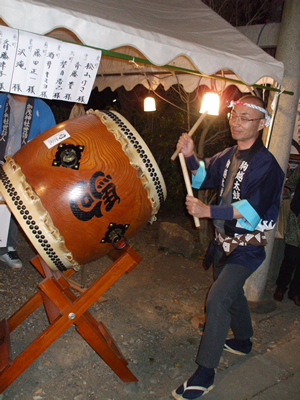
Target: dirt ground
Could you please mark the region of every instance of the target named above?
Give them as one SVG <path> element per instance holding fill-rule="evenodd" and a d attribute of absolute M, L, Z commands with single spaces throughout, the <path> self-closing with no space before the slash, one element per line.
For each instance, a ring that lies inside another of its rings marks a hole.
<path fill-rule="evenodd" d="M 160 222 L 166 221 L 178 223 L 193 234 L 195 241 L 199 239 L 190 217 L 174 218 L 159 217 L 156 222 L 143 228 L 130 240 L 130 244 L 143 260 L 128 274 L 121 277 L 103 296 L 105 301 L 95 303 L 90 309 L 91 314 L 98 320 L 104 323 L 124 357 L 128 362 L 128 367 L 138 379 L 138 383 L 124 383 L 118 377 L 91 348 L 78 333 L 73 325 L 63 334 L 7 388 L 0 397 L 7 400 L 21 399 L 26 400 L 59 400 L 63 399 L 72 400 L 96 399 L 101 400 L 121 400 L 172 399 L 170 392 L 180 384 L 194 372 L 196 365 L 194 361 L 201 336 L 201 330 L 195 321 L 204 321 L 204 305 L 207 292 L 212 282 L 212 271 L 203 270 L 201 256 L 196 252 L 190 260 L 178 254 L 170 254 L 164 249 L 158 248 L 158 234 Z M 20 232 L 18 251 L 24 262 L 24 267 L 20 270 L 13 270 L 0 262 L 0 320 L 7 319 L 37 291 L 36 286 L 41 281 L 41 277 L 29 261 L 36 255 L 27 239 Z M 271 313 L 252 314 L 255 333 L 253 339 L 254 344 L 252 354 L 262 354 L 279 345 L 300 336 L 300 317 L 299 310 L 292 301 L 285 299 Z M 43 305 L 11 333 L 12 357 L 14 360 L 49 324 L 44 308 Z M 105 256 L 100 259 L 87 265 L 86 285 L 89 286 L 112 262 Z M 218 370 L 230 368 L 236 363 L 245 360 L 224 352 Z M 269 279 L 265 291 L 265 299 L 271 299 L 275 283 Z M 71 278 L 81 282 L 83 272 L 79 271 Z"/>

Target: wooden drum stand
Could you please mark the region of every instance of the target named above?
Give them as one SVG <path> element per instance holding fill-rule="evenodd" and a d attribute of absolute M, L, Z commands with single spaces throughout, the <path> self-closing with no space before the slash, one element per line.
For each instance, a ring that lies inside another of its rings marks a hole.
<path fill-rule="evenodd" d="M 67 279 L 75 272 L 72 268 L 63 273 L 51 270 L 39 255 L 32 259 L 31 263 L 44 278 L 38 286 L 38 291 L 15 313 L 8 320 L 4 319 L 0 322 L 0 394 L 62 334 L 73 324 L 76 326 L 77 331 L 104 361 L 119 377 L 124 382 L 137 382 L 136 378 L 127 367 L 127 362 L 118 349 L 103 323 L 97 322 L 88 310 L 123 274 L 131 271 L 141 260 L 140 256 L 128 245 L 122 250 L 114 250 L 109 255 L 114 262 L 94 283 L 77 297 L 71 290 L 73 284 Z M 10 333 L 42 304 L 44 305 L 50 324 L 28 347 L 13 360 L 11 354 Z"/>

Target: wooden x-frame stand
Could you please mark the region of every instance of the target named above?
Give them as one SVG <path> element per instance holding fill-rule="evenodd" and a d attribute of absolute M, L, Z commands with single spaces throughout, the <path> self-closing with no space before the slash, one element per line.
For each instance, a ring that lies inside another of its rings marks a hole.
<path fill-rule="evenodd" d="M 68 279 L 75 271 L 69 270 L 63 273 L 52 271 L 39 255 L 30 261 L 45 279 L 39 284 L 37 293 L 30 299 L 14 314 L 8 320 L 4 319 L 0 323 L 0 394 L 59 337 L 74 323 L 78 332 L 95 351 L 118 376 L 124 382 L 137 382 L 136 378 L 127 367 L 127 362 L 118 349 L 103 323 L 97 322 L 87 310 L 91 306 L 125 273 L 130 272 L 141 260 L 140 256 L 128 245 L 121 251 L 111 252 L 111 258 L 114 262 L 94 283 L 77 297 L 70 288 L 72 287 Z M 11 356 L 10 333 L 42 304 L 44 304 L 50 324 L 28 347 L 13 360 Z M 122 254 L 116 259 L 115 252 Z"/>

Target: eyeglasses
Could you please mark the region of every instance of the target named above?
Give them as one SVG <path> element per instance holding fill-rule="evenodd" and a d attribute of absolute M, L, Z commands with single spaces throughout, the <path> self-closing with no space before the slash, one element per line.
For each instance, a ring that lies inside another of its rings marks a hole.
<path fill-rule="evenodd" d="M 264 119 L 265 118 L 249 119 L 244 116 L 238 116 L 234 114 L 230 113 L 228 113 L 228 120 L 234 122 L 238 121 L 238 119 L 241 123 L 245 123 L 260 120 Z"/>

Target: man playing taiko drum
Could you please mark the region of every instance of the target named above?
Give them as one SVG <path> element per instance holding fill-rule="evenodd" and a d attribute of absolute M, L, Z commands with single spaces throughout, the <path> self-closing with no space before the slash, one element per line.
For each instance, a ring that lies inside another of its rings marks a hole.
<path fill-rule="evenodd" d="M 264 147 L 259 130 L 269 125 L 270 117 L 260 98 L 249 95 L 242 97 L 239 101 L 230 103 L 232 110 L 229 116 L 229 122 L 232 136 L 237 142 L 236 146 L 228 148 L 209 159 L 199 161 L 195 155 L 193 140 L 185 133 L 180 138 L 176 147 L 181 150 L 192 173 L 192 186 L 199 189 L 218 188 L 218 205 L 207 206 L 198 199 L 188 195 L 186 199 L 187 210 L 193 217 L 214 219 L 215 237 L 206 258 L 206 267 L 214 260 L 214 282 L 210 289 L 206 304 L 206 322 L 196 361 L 198 368 L 191 378 L 171 393 L 175 399 L 197 399 L 213 388 L 215 369 L 218 365 L 223 349 L 239 355 L 248 354 L 253 346 L 250 339 L 253 334 L 250 314 L 243 287 L 247 278 L 258 268 L 265 258 L 265 230 L 273 229 L 279 213 L 280 199 L 284 178 L 284 174 L 273 155 Z M 233 339 L 226 339 L 230 326 L 234 335 Z"/>

